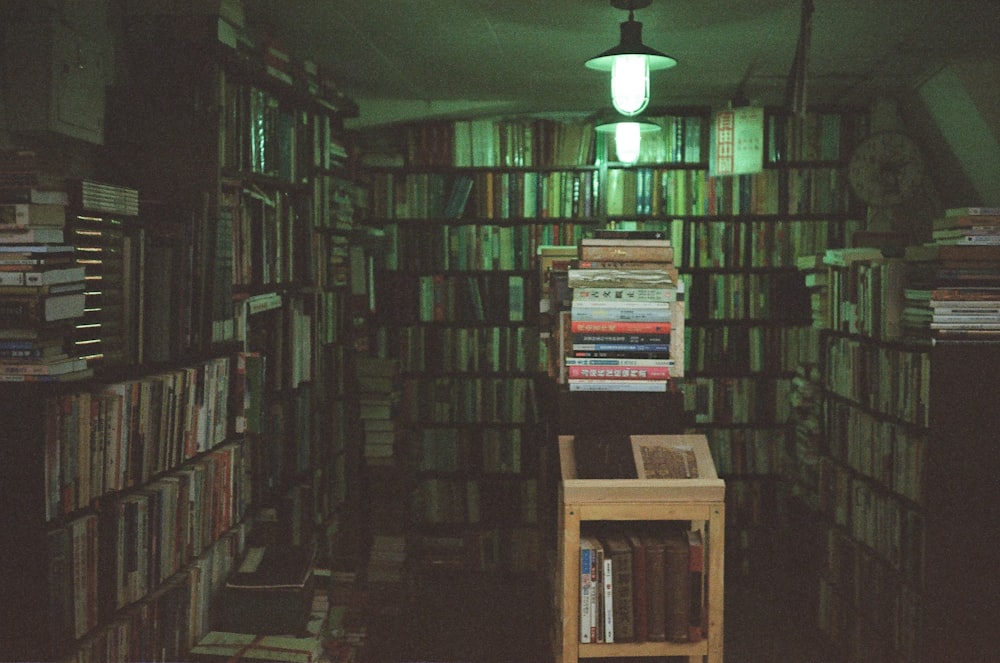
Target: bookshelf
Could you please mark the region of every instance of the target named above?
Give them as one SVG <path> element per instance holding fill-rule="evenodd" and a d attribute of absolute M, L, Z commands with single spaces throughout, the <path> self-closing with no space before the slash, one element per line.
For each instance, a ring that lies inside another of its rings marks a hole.
<path fill-rule="evenodd" d="M 2 526 L 13 537 L 1 582 L 11 590 L 0 639 L 4 655 L 27 660 L 181 659 L 217 623 L 215 598 L 251 539 L 253 524 L 277 516 L 268 533 L 291 545 L 318 545 L 322 563 L 357 565 L 362 453 L 353 366 L 356 355 L 370 351 L 365 324 L 374 304 L 368 273 L 379 249 L 379 234 L 353 225 L 367 199 L 357 184 L 344 119 L 357 109 L 307 63 L 272 63 L 241 27 L 218 15 L 150 13 L 138 6 L 122 14 L 121 69 L 109 94 L 99 165 L 111 192 L 138 194 L 128 207 L 95 207 L 82 192 L 69 188 L 65 232 L 86 270 L 88 313 L 66 338 L 90 363 L 84 379 L 74 382 L 4 384 L 0 422 L 9 433 L 3 447 L 2 496 L 17 509 L 4 510 Z"/>
<path fill-rule="evenodd" d="M 989 395 L 1000 352 L 996 342 L 960 341 L 919 336 L 900 326 L 904 287 L 920 288 L 914 265 L 899 258 L 861 256 L 852 261 L 833 254 L 827 260 L 830 305 L 821 339 L 824 434 L 815 485 L 818 511 L 823 517 L 817 529 L 825 545 L 818 560 L 818 625 L 847 660 L 935 661 L 944 659 L 983 660 L 990 658 L 988 615 L 997 609 L 995 584 L 980 573 L 990 554 L 986 543 L 997 536 L 991 486 L 997 467 L 992 442 L 996 424 Z"/>
<path fill-rule="evenodd" d="M 729 478 L 731 524 L 743 529 L 737 544 L 765 522 L 766 504 L 777 508 L 783 452 L 789 433 L 791 384 L 801 364 L 818 364 L 810 328 L 809 295 L 796 272 L 796 256 L 845 244 L 861 223 L 842 172 L 851 148 L 868 132 L 865 114 L 851 109 L 815 109 L 802 119 L 767 110 L 765 124 L 765 168 L 756 175 L 713 177 L 709 174 L 710 111 L 699 108 L 651 113 L 662 129 L 657 140 L 645 142 L 638 164 L 628 165 L 612 160 L 613 140 L 601 134 L 552 133 L 552 124 L 533 118 L 440 122 L 379 132 L 368 140 L 373 222 L 386 229 L 389 245 L 387 292 L 398 298 L 390 305 L 397 319 L 389 324 L 402 332 L 402 352 L 415 355 L 414 370 L 440 363 L 469 336 L 457 332 L 432 330 L 435 325 L 469 325 L 468 307 L 449 308 L 483 290 L 503 291 L 504 269 L 535 270 L 533 246 L 576 245 L 590 229 L 608 226 L 665 230 L 675 246 L 675 262 L 686 285 L 685 378 L 677 381 L 684 398 L 687 431 L 706 434 L 721 474 Z M 552 348 L 543 344 L 539 371 L 545 371 Z M 547 315 L 537 319 L 538 332 L 545 337 Z M 562 138 L 573 135 L 573 148 Z"/>
<path fill-rule="evenodd" d="M 473 572 L 529 572 L 538 568 L 543 555 L 540 515 L 546 482 L 546 428 L 540 396 L 537 247 L 544 244 L 575 243 L 598 218 L 601 177 L 589 158 L 592 142 L 587 124 L 534 118 L 505 120 L 465 120 L 399 127 L 366 137 L 366 180 L 372 193 L 370 222 L 387 234 L 385 269 L 377 278 L 381 307 L 376 316 L 387 337 L 387 353 L 399 360 L 401 384 L 400 413 L 407 430 L 404 458 L 412 473 L 410 555 L 420 569 L 455 568 Z"/>

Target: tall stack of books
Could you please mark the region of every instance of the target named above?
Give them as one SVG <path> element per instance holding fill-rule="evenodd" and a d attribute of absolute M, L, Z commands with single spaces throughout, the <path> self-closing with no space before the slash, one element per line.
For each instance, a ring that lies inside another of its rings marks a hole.
<path fill-rule="evenodd" d="M 30 168 L 16 177 L 11 173 L 0 173 L 0 381 L 64 381 L 86 377 L 92 373 L 85 359 L 69 354 L 69 345 L 76 322 L 84 315 L 85 297 L 84 267 L 78 264 L 74 247 L 66 243 L 64 232 L 68 199 L 65 189 L 39 188 L 43 180 L 30 177 Z"/>
<path fill-rule="evenodd" d="M 666 391 L 670 378 L 683 376 L 684 289 L 673 263 L 673 248 L 669 240 L 662 237 L 658 232 L 598 230 L 593 237 L 581 239 L 577 266 L 568 270 L 568 283 L 572 293 L 569 321 L 569 345 L 565 359 L 565 381 L 571 391 Z"/>
<path fill-rule="evenodd" d="M 908 336 L 963 339 L 972 338 L 993 339 L 1000 338 L 1000 207 L 962 207 L 948 209 L 943 216 L 933 221 L 932 241 L 919 246 L 907 247 L 905 256 L 911 267 L 909 283 L 905 293 L 904 326 Z"/>

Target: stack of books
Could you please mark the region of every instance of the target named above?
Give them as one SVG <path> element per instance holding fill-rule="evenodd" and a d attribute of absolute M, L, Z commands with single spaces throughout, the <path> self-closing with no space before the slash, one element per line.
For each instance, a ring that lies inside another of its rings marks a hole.
<path fill-rule="evenodd" d="M 673 248 L 669 240 L 645 231 L 606 231 L 595 231 L 593 237 L 581 239 L 577 266 L 568 270 L 568 284 L 572 291 L 568 333 L 564 337 L 570 341 L 565 358 L 565 382 L 571 391 L 666 391 L 670 378 L 683 376 L 684 287 L 673 264 Z"/>
<path fill-rule="evenodd" d="M 990 339 L 1000 338 L 1000 207 L 962 207 L 948 209 L 943 216 L 933 221 L 932 242 L 906 248 L 905 257 L 910 265 L 910 280 L 905 292 L 904 326 L 908 336 L 921 338 Z"/>
<path fill-rule="evenodd" d="M 77 321 L 85 314 L 85 268 L 78 264 L 74 247 L 65 243 L 64 231 L 68 201 L 66 190 L 34 188 L 29 182 L 25 187 L 0 187 L 0 381 L 62 381 L 86 377 L 92 373 L 85 359 L 68 354 L 68 347 Z"/>
<path fill-rule="evenodd" d="M 355 360 L 357 384 L 360 396 L 360 414 L 364 429 L 364 454 L 367 465 L 394 465 L 396 443 L 399 433 L 395 414 L 396 406 L 399 396 L 398 360 L 359 356 Z"/>

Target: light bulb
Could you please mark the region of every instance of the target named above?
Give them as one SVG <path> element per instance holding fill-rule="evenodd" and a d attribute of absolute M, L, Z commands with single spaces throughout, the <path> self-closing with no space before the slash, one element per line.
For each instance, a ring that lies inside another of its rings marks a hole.
<path fill-rule="evenodd" d="M 611 91 L 613 107 L 620 113 L 627 116 L 633 116 L 645 109 L 649 101 L 649 66 L 647 57 L 643 54 L 625 54 L 615 56 L 611 71 Z"/>
<path fill-rule="evenodd" d="M 615 146 L 618 159 L 624 163 L 635 163 L 638 159 L 640 153 L 641 139 L 641 125 L 637 122 L 618 122 L 615 127 Z"/>

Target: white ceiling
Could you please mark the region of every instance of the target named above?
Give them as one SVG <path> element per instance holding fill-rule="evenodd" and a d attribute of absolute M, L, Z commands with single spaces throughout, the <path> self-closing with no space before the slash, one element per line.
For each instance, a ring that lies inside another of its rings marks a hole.
<path fill-rule="evenodd" d="M 291 53 L 329 65 L 344 92 L 360 104 L 359 125 L 371 125 L 412 117 L 450 114 L 591 111 L 609 107 L 607 75 L 584 67 L 584 60 L 618 43 L 619 25 L 628 15 L 605 0 L 246 0 L 247 16 L 257 33 L 271 32 Z M 909 87 L 953 58 L 1000 54 L 1000 0 L 814 0 L 808 94 L 809 102 L 865 102 L 879 94 Z M 643 22 L 643 42 L 678 59 L 677 68 L 652 73 L 652 106 L 727 105 L 742 84 L 750 102 L 780 105 L 796 47 L 801 15 L 801 0 L 652 0 L 650 7 L 636 11 L 636 20 Z"/>

